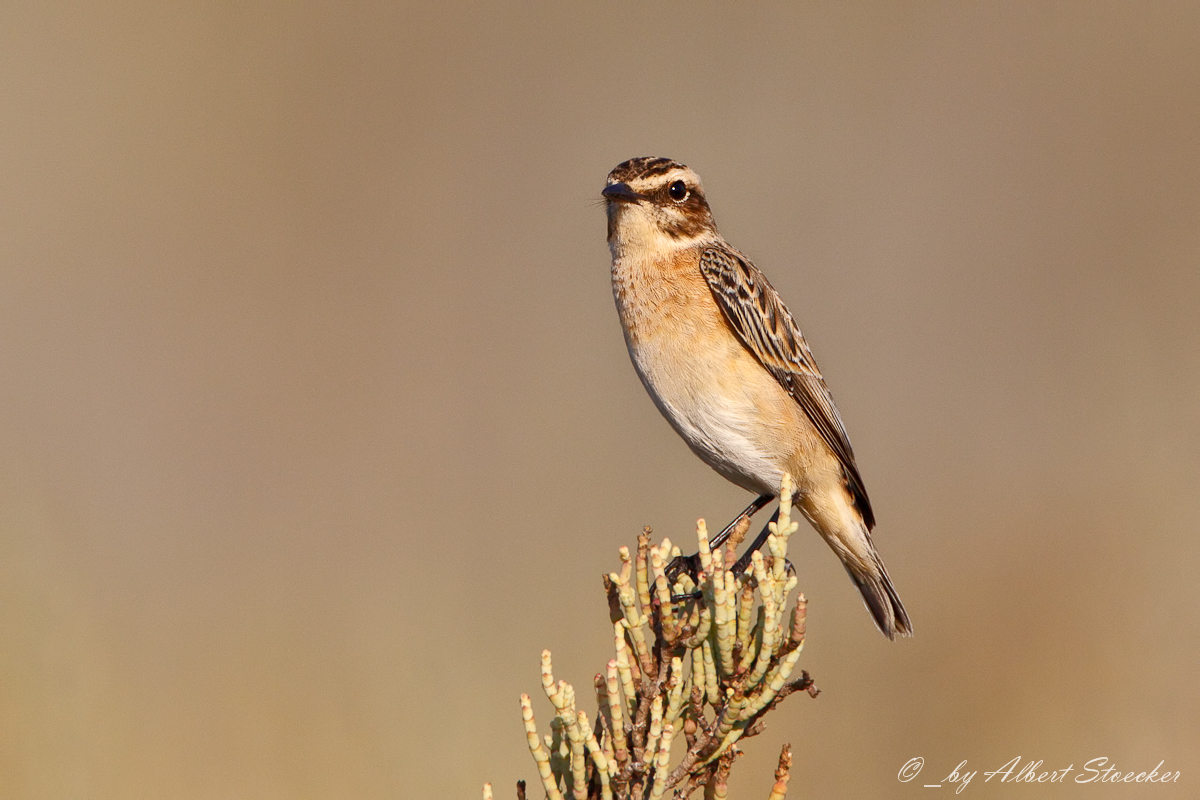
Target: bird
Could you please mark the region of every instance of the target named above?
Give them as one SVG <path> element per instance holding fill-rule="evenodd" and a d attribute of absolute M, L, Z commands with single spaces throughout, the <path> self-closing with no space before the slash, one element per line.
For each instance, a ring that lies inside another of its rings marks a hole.
<path fill-rule="evenodd" d="M 613 294 L 633 368 L 660 412 L 699 458 L 732 483 L 759 495 L 740 517 L 754 513 L 775 498 L 785 472 L 796 484 L 792 501 L 837 556 L 859 590 L 876 626 L 889 639 L 912 634 L 912 624 L 872 539 L 875 518 L 844 424 L 800 329 L 775 288 L 749 258 L 727 242 L 718 231 L 698 174 L 683 164 L 665 157 L 638 157 L 613 167 L 601 194 L 606 210 Z"/>

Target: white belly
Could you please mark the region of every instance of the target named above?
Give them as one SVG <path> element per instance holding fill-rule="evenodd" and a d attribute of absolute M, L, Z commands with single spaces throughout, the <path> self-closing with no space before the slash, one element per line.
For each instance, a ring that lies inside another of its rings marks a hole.
<path fill-rule="evenodd" d="M 661 336 L 641 341 L 629 350 L 637 373 L 662 414 L 700 458 L 733 483 L 755 493 L 776 493 L 784 469 L 786 442 L 770 440 L 768 420 L 763 419 L 764 406 L 773 406 L 780 397 L 792 403 L 776 382 L 730 334 L 728 344 L 703 344 L 685 336 L 666 341 Z"/>

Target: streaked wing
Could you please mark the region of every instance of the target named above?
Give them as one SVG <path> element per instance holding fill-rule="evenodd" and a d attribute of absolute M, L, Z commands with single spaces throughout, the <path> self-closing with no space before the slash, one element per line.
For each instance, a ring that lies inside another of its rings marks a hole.
<path fill-rule="evenodd" d="M 849 488 L 869 530 L 874 527 L 874 518 L 846 431 L 827 387 L 799 328 L 778 294 L 765 277 L 747 258 L 734 250 L 722 247 L 703 250 L 700 262 L 701 270 L 722 312 L 743 344 L 801 407 L 841 462 Z"/>

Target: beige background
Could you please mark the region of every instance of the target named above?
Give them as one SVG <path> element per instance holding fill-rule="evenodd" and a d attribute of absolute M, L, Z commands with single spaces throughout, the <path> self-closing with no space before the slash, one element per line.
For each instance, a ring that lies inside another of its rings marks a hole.
<path fill-rule="evenodd" d="M 966 758 L 970 769 L 994 769 L 1017 755 L 1056 770 L 1104 755 L 1125 769 L 1181 769 L 1174 788 L 969 786 L 972 797 L 1194 797 L 1200 794 L 1200 313 L 1200 4 L 896 3 L 740 7 L 686 3 L 462 7 L 112 4 L 78 7 L 9 3 L 0 7 L 0 790 L 4 798 L 453 798 L 536 776 L 519 724 L 517 694 L 538 689 L 537 653 L 551 647 L 562 676 L 585 688 L 609 655 L 599 575 L 643 526 L 686 540 L 697 515 L 723 523 L 748 499 L 697 461 L 654 411 L 627 361 L 610 295 L 600 189 L 610 167 L 631 155 L 672 155 L 702 174 L 721 230 L 767 271 L 801 322 L 838 400 L 880 520 L 877 539 L 916 625 L 916 639 L 890 645 L 876 633 L 841 567 L 808 529 L 796 546 L 802 586 L 811 599 L 806 667 L 825 693 L 788 701 L 738 769 L 737 796 L 764 797 L 780 742 L 797 746 L 796 797 L 913 797 Z M 895 775 L 915 755 L 928 765 L 911 785 Z"/>

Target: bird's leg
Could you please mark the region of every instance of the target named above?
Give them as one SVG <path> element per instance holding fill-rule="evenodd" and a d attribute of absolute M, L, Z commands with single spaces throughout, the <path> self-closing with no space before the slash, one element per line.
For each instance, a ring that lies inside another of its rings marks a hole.
<path fill-rule="evenodd" d="M 714 550 L 723 545 L 742 522 L 749 519 L 774 499 L 774 495 L 764 494 L 759 496 L 753 501 L 718 534 L 710 542 L 710 550 Z M 672 560 L 666 567 L 666 574 L 669 581 L 673 584 L 676 576 L 684 571 L 688 572 L 693 578 L 697 578 L 700 570 L 699 553 L 688 556 L 679 556 Z M 760 541 L 756 546 L 762 546 Z"/>
<path fill-rule="evenodd" d="M 724 544 L 743 519 L 749 519 L 773 500 L 775 496 L 771 494 L 764 494 L 759 496 L 753 501 L 715 537 L 710 542 L 710 549 L 715 550 Z"/>

